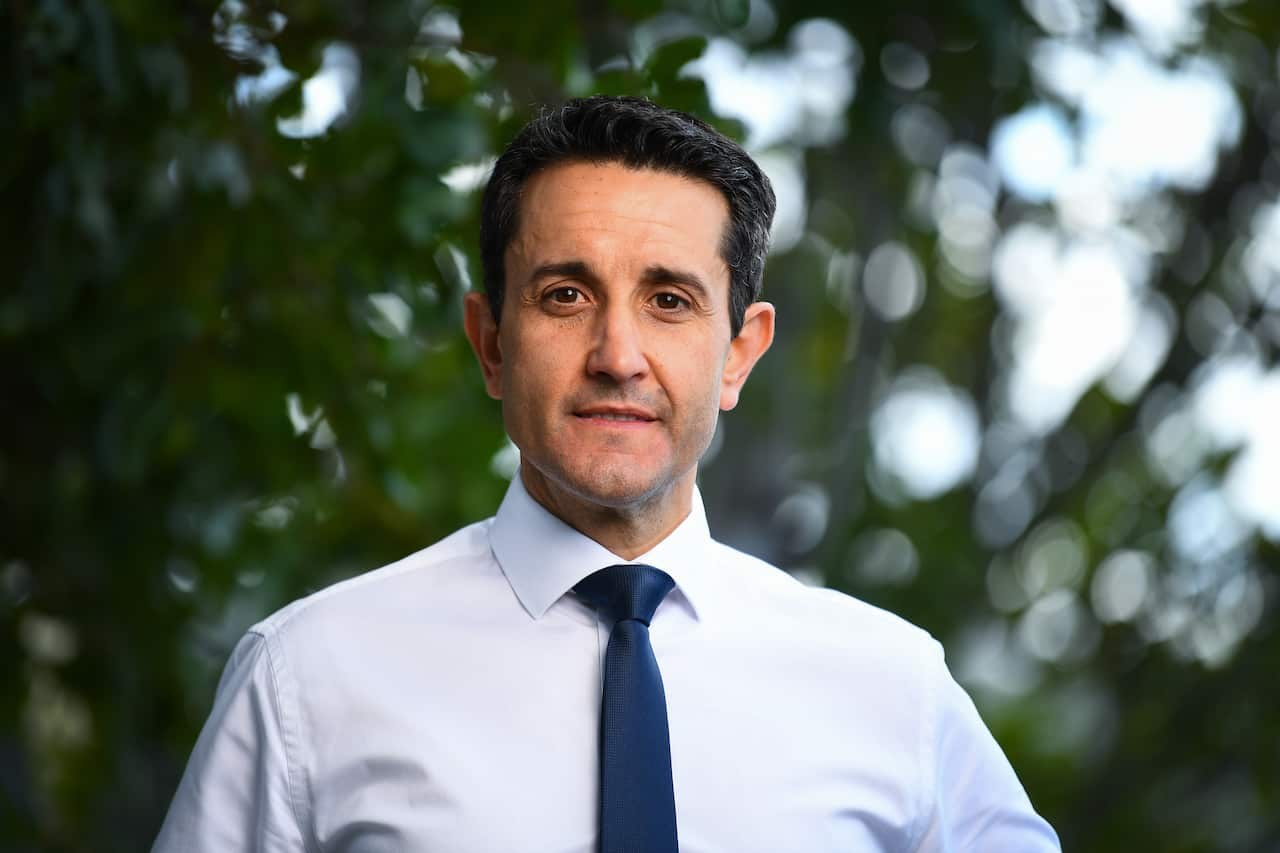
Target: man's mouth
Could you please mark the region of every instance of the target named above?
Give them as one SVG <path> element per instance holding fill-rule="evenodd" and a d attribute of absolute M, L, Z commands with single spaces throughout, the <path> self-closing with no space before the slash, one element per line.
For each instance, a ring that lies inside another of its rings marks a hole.
<path fill-rule="evenodd" d="M 633 415 L 605 413 L 604 414 L 586 415 L 586 417 L 591 417 L 610 421 L 629 422 L 641 422 L 648 419 Z"/>
<path fill-rule="evenodd" d="M 584 419 L 601 420 L 620 423 L 645 423 L 655 421 L 656 418 L 642 411 L 610 409 L 585 409 L 574 413 L 576 417 Z"/>

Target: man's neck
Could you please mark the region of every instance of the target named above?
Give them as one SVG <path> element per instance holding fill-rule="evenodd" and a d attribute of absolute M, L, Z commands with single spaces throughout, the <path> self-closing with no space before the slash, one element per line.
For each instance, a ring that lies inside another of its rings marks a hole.
<path fill-rule="evenodd" d="M 619 507 L 602 505 L 559 487 L 547 480 L 540 472 L 527 470 L 522 464 L 519 475 L 528 494 L 549 512 L 568 525 L 625 560 L 632 560 L 650 550 L 672 533 L 688 516 L 691 509 L 696 470 L 670 486 L 664 491 L 633 504 Z"/>

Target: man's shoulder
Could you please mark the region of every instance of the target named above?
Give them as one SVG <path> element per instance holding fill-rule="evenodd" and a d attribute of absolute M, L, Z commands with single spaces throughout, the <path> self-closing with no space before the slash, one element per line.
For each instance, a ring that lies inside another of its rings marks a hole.
<path fill-rule="evenodd" d="M 453 584 L 477 579 L 486 564 L 492 562 L 488 532 L 493 519 L 489 518 L 464 527 L 436 542 L 394 562 L 334 583 L 289 604 L 252 626 L 249 632 L 271 637 L 312 624 L 355 619 L 362 621 L 378 617 L 382 612 L 425 607 L 449 592 Z"/>
<path fill-rule="evenodd" d="M 804 580 L 762 559 L 717 542 L 714 546 L 720 550 L 720 565 L 731 567 L 736 595 L 741 595 L 748 608 L 775 623 L 781 629 L 793 628 L 808 639 L 840 645 L 849 642 L 865 645 L 870 642 L 914 656 L 922 654 L 932 655 L 939 650 L 939 644 L 928 632 L 896 614 L 853 595 Z"/>

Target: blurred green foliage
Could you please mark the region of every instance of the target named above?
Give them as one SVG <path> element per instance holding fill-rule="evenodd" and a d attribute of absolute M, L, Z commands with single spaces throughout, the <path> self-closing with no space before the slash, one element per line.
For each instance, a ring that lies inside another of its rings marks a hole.
<path fill-rule="evenodd" d="M 724 430 L 701 483 L 719 537 L 901 613 L 955 648 L 976 631 L 1015 627 L 1019 608 L 995 606 L 990 585 L 1052 529 L 1080 536 L 1087 579 L 1107 554 L 1129 547 L 1161 555 L 1173 485 L 1154 477 L 1143 452 L 1143 407 L 1154 393 L 1185 387 L 1204 358 L 1180 335 L 1145 393 L 1124 403 L 1092 390 L 1044 445 L 1032 475 L 1051 484 L 1018 535 L 996 547 L 974 534 L 975 483 L 930 500 L 893 499 L 874 487 L 867 423 L 888 379 L 904 365 L 928 364 L 990 411 L 1001 308 L 989 293 L 963 298 L 933 285 L 920 312 L 896 325 L 867 312 L 856 289 L 832 303 L 832 258 L 898 238 L 925 259 L 936 257 L 937 234 L 911 225 L 912 166 L 892 143 L 891 118 L 911 98 L 945 118 L 955 138 L 983 150 L 995 121 L 1035 95 L 1029 60 L 1037 26 L 1013 0 L 949 3 L 692 0 L 525 4 L 496 0 L 448 9 L 417 2 L 224 4 L 20 0 L 0 9 L 7 80 L 1 89 L 4 286 L 0 289 L 0 655 L 0 837 L 6 850 L 143 850 L 157 831 L 232 643 L 248 625 L 299 595 L 406 554 L 495 509 L 506 485 L 502 428 L 460 333 L 460 298 L 480 277 L 475 244 L 478 193 L 456 170 L 491 158 L 538 104 L 596 91 L 644 94 L 742 135 L 741 125 L 713 113 L 703 82 L 682 72 L 714 36 L 750 41 L 752 51 L 780 50 L 796 22 L 828 16 L 854 36 L 866 63 L 841 134 L 803 149 L 809 219 L 804 238 L 772 258 L 765 288 L 780 310 L 780 336 Z M 1254 535 L 1246 556 L 1264 575 L 1262 617 L 1227 660 L 1208 667 L 1124 623 L 1097 627 L 1096 644 L 1074 659 L 1036 663 L 1034 687 L 1009 695 L 977 691 L 979 703 L 1038 806 L 1073 850 L 1262 851 L 1280 848 L 1280 719 L 1271 693 L 1280 659 L 1274 622 L 1276 546 Z M 1280 104 L 1274 70 L 1231 78 L 1247 114 L 1243 135 L 1205 189 L 1173 200 L 1210 240 L 1212 271 L 1225 261 L 1243 196 L 1276 193 L 1266 177 Z M 1238 59 L 1253 50 L 1273 65 L 1280 9 L 1256 2 L 1208 7 L 1205 39 L 1187 51 Z M 285 134 L 307 105 L 307 80 L 354 58 L 357 73 L 346 111 L 321 133 Z M 911 543 L 919 570 L 905 583 L 875 583 L 857 569 L 866 530 L 896 530 Z M 875 65 L 884 44 L 907 41 L 931 57 L 928 90 L 904 94 Z M 1216 271 L 1182 287 L 1165 271 L 1156 282 L 1182 316 L 1200 293 L 1224 286 Z M 794 494 L 819 494 L 823 520 L 815 536 L 781 506 Z M 1115 8 L 1100 7 L 1101 29 L 1124 29 Z M 744 36 L 765 12 L 773 28 Z"/>

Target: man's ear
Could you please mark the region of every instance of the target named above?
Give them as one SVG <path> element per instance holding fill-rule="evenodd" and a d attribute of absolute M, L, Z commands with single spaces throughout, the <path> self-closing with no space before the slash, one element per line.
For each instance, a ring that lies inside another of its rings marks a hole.
<path fill-rule="evenodd" d="M 502 357 L 498 325 L 490 308 L 487 296 L 479 292 L 470 292 L 464 296 L 464 330 L 481 367 L 488 395 L 494 399 L 502 399 L 502 383 L 501 379 Z"/>
<path fill-rule="evenodd" d="M 747 307 L 739 334 L 730 343 L 729 353 L 722 376 L 719 406 L 722 411 L 732 410 L 737 404 L 741 390 L 751 370 L 772 343 L 774 332 L 775 309 L 770 303 L 756 302 Z"/>

